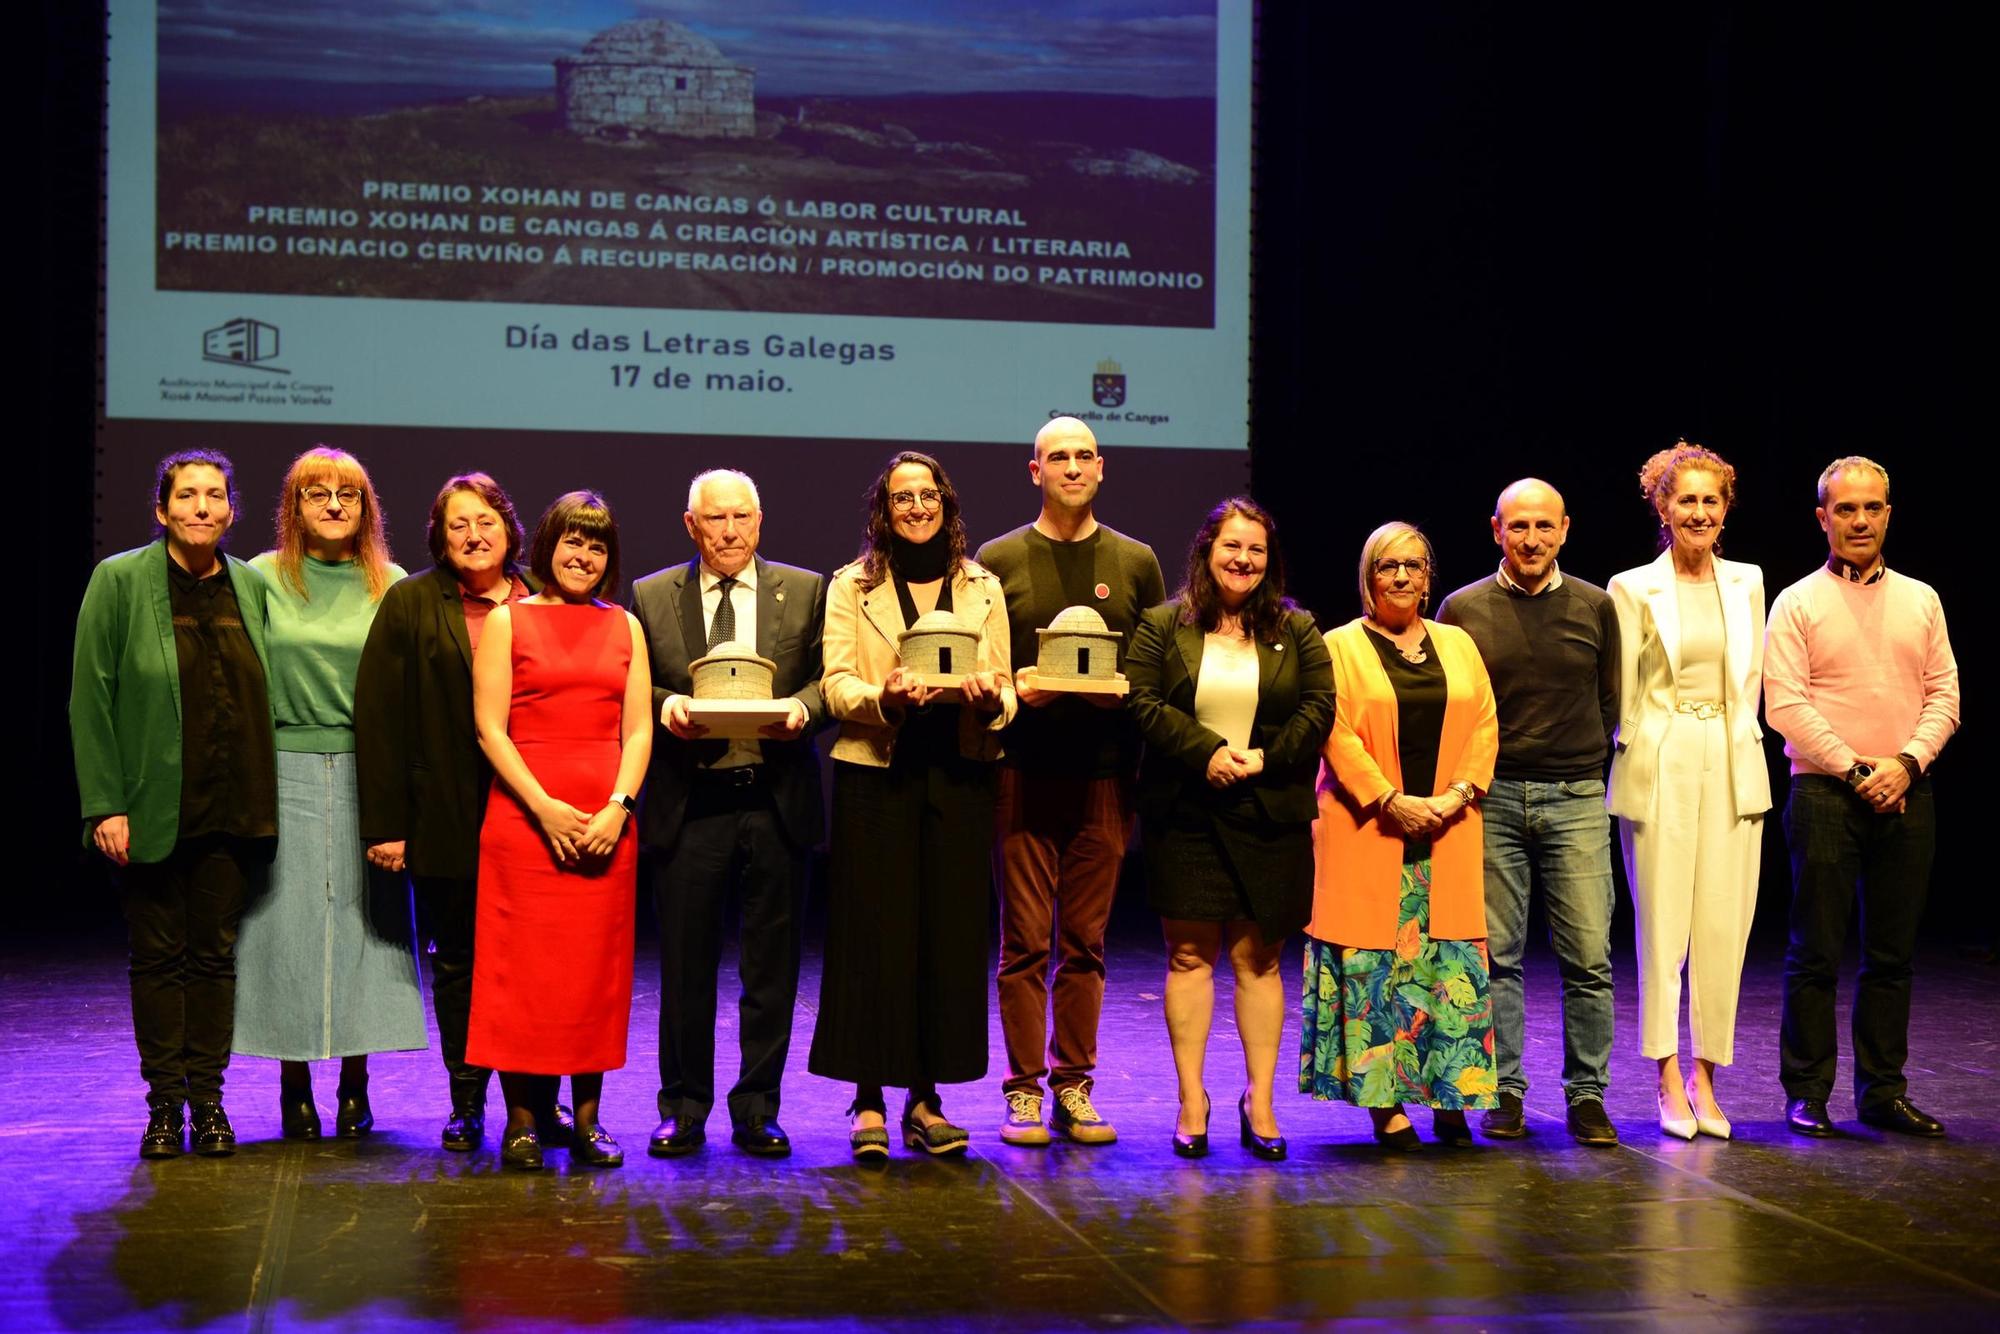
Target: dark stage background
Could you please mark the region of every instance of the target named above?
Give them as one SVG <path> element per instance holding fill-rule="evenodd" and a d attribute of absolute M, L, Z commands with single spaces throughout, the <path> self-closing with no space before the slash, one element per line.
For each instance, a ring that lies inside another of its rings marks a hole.
<path fill-rule="evenodd" d="M 1280 516 L 1297 594 L 1329 625 L 1355 614 L 1354 559 L 1364 533 L 1389 516 L 1421 523 L 1439 545 L 1444 589 L 1479 576 L 1495 557 L 1483 522 L 1497 488 L 1524 472 L 1543 474 L 1567 492 L 1576 526 L 1564 567 L 1596 582 L 1650 557 L 1653 527 L 1633 481 L 1644 455 L 1684 433 L 1726 453 L 1743 474 L 1726 552 L 1763 565 L 1772 595 L 1825 554 L 1810 511 L 1816 471 L 1838 453 L 1868 452 L 1895 476 L 1891 563 L 1938 586 L 1955 628 L 1969 722 L 1938 770 L 1942 846 L 1930 919 L 1938 930 L 1991 932 L 1991 908 L 1973 857 L 1981 802 L 1979 709 L 1990 676 L 1974 620 L 1991 604 L 1974 582 L 1991 431 L 1974 407 L 1973 376 L 1992 288 L 1990 208 L 1973 189 L 1987 154 L 1972 128 L 1993 118 L 1976 53 L 1990 49 L 1990 20 L 1959 7 L 1743 9 L 1679 5 L 1646 12 L 1329 4 L 1266 7 L 1257 84 L 1253 488 Z M 64 709 L 74 611 L 90 568 L 93 497 L 140 495 L 142 480 L 98 477 L 94 464 L 101 18 L 82 7 L 43 3 L 31 203 L 38 309 L 29 343 L 33 431 L 14 498 L 36 560 L 15 622 L 17 799 L 29 852 L 14 929 L 108 930 L 117 916 L 102 872 L 79 855 Z M 1180 504 L 1191 529 L 1207 497 L 1146 497 L 1136 469 L 1106 492 L 1106 512 Z M 1781 930 L 1786 888 L 1774 819 L 1758 930 Z M 988 530 L 1021 521 L 1026 489 L 994 507 Z M 419 531 L 411 514 L 401 524 L 406 559 Z M 656 520 L 675 526 L 677 499 Z"/>

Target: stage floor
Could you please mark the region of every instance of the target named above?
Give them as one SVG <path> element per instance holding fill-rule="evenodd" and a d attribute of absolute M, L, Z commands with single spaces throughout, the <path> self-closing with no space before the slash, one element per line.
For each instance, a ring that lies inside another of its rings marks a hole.
<path fill-rule="evenodd" d="M 1583 1149 L 1563 1132 L 1553 965 L 1530 960 L 1530 1138 L 1386 1159 L 1372 1146 L 1362 1111 L 1311 1103 L 1287 1088 L 1298 1022 L 1289 1018 L 1277 1107 L 1292 1159 L 1264 1165 L 1236 1146 L 1232 1104 L 1243 1080 L 1224 982 L 1207 1072 L 1216 1107 L 1212 1156 L 1189 1163 L 1168 1152 L 1176 1096 L 1160 1010 L 1161 953 L 1145 935 L 1114 943 L 1097 1100 L 1123 1136 L 1112 1148 L 1011 1149 L 998 1141 L 999 1077 L 946 1091 L 947 1110 L 975 1133 L 967 1161 L 937 1162 L 897 1149 L 885 1171 L 850 1165 L 841 1112 L 852 1092 L 804 1073 L 819 965 L 809 957 L 783 1117 L 797 1152 L 773 1164 L 734 1151 L 718 1108 L 705 1151 L 671 1162 L 645 1156 L 653 1114 L 657 965 L 641 952 L 628 1068 L 608 1077 L 604 1119 L 629 1153 L 620 1171 L 572 1170 L 560 1151 L 541 1174 L 502 1173 L 492 1142 L 472 1155 L 439 1150 L 445 1083 L 433 1052 L 376 1057 L 371 1091 L 380 1131 L 364 1142 L 278 1140 L 276 1063 L 246 1058 L 230 1068 L 227 1101 L 243 1146 L 233 1159 L 141 1163 L 134 1154 L 144 1118 L 121 956 L 114 945 L 8 946 L 0 961 L 0 1033 L 9 1069 L 0 1096 L 17 1275 L 0 1293 L 0 1330 L 531 1328 L 1135 1328 L 1367 1318 L 1384 1324 L 1969 1327 L 2000 1319 L 2000 1117 L 1994 1110 L 2000 972 L 1934 948 L 1920 962 L 1910 1072 L 1914 1097 L 1954 1132 L 1943 1142 L 1896 1140 L 1857 1126 L 1845 1073 L 1832 1105 L 1848 1136 L 1814 1143 L 1786 1133 L 1775 1069 L 1778 963 L 1753 956 L 1741 1011 L 1737 1065 L 1720 1084 L 1738 1138 L 1681 1143 L 1658 1134 L 1649 1065 L 1637 1055 L 1633 977 L 1621 966 L 1611 1109 L 1624 1140 L 1615 1150 Z M 333 1066 L 315 1069 L 321 1114 L 332 1125 Z M 721 1039 L 724 1088 L 734 1068 L 732 1006 Z"/>

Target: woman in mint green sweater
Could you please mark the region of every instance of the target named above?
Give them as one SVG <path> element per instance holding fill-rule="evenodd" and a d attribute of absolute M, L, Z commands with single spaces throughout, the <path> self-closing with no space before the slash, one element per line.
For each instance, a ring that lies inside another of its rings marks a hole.
<path fill-rule="evenodd" d="M 346 452 L 318 446 L 295 459 L 283 484 L 276 516 L 277 546 L 250 562 L 268 584 L 266 636 L 276 737 L 279 840 L 270 891 L 247 908 L 239 937 L 235 1052 L 281 1060 L 281 1127 L 286 1138 L 316 1138 L 322 1131 L 311 1088 L 309 1060 L 341 1057 L 336 1134 L 358 1138 L 374 1126 L 367 1095 L 367 1054 L 426 1047 L 411 908 L 402 878 L 368 874 L 359 827 L 353 727 L 354 684 L 361 651 L 382 595 L 405 572 L 389 560 L 382 511 L 364 467 Z"/>

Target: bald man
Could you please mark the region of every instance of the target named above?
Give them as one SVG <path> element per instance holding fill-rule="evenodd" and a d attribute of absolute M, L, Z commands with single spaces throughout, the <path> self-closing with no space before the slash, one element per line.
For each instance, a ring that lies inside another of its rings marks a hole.
<path fill-rule="evenodd" d="M 1104 939 L 1122 860 L 1132 831 L 1139 739 L 1118 698 L 1022 689 L 1020 710 L 1005 736 L 995 853 L 1001 896 L 1001 945 L 997 989 L 1008 1062 L 1002 1139 L 1011 1145 L 1046 1146 L 1053 1132 L 1080 1144 L 1109 1145 L 1117 1134 L 1091 1101 L 1104 979 Z M 1089 427 L 1076 418 L 1056 417 L 1041 428 L 1034 442 L 1028 478 L 1040 493 L 1040 513 L 1033 522 L 984 544 L 976 558 L 1003 581 L 1016 666 L 1037 661 L 1038 631 L 1068 606 L 1091 606 L 1120 637 L 1119 664 L 1142 611 L 1165 600 L 1164 578 L 1153 549 L 1097 522 L 1093 506 L 1104 475 L 1104 458 Z M 1044 1124 L 1042 1079 L 1046 1076 L 1057 1105 Z"/>
<path fill-rule="evenodd" d="M 1506 1140 L 1526 1135 L 1522 1063 L 1525 1003 L 1522 968 L 1532 884 L 1540 883 L 1562 984 L 1566 1124 L 1578 1142 L 1599 1147 L 1617 1144 L 1617 1133 L 1603 1107 L 1614 1023 L 1610 934 L 1614 897 L 1604 779 L 1618 713 L 1619 637 L 1612 601 L 1604 590 L 1561 572 L 1557 558 L 1571 527 L 1562 496 L 1547 483 L 1529 477 L 1503 490 L 1490 523 L 1502 557 L 1496 574 L 1453 592 L 1440 607 L 1437 619 L 1470 632 L 1490 673 L 1499 713 L 1500 747 L 1494 782 L 1483 801 L 1486 901 L 1499 1106 L 1482 1115 L 1483 1134 Z"/>

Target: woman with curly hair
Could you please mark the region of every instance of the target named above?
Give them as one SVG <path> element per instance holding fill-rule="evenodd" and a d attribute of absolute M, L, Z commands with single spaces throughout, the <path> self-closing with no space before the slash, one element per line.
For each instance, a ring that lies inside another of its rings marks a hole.
<path fill-rule="evenodd" d="M 319 445 L 297 456 L 284 479 L 275 517 L 276 547 L 250 561 L 268 585 L 266 638 L 276 735 L 279 837 L 269 893 L 251 902 L 240 926 L 234 1050 L 280 1060 L 280 1129 L 286 1138 L 318 1138 L 323 1128 L 311 1087 L 310 1060 L 340 1058 L 335 1132 L 346 1139 L 366 1135 L 375 1124 L 367 1092 L 369 1053 L 426 1047 L 409 892 L 400 880 L 368 873 L 359 825 L 354 717 L 355 683 L 362 649 L 384 592 L 405 573 L 389 559 L 384 514 L 365 467 L 346 451 Z"/>
<path fill-rule="evenodd" d="M 906 1089 L 901 1131 L 905 1146 L 935 1155 L 964 1153 L 969 1135 L 944 1119 L 937 1085 L 977 1080 L 986 1074 L 990 857 L 1001 733 L 1016 710 L 1005 599 L 999 580 L 968 558 L 957 496 L 940 464 L 927 454 L 898 452 L 868 490 L 863 548 L 856 560 L 831 575 L 825 616 L 823 698 L 840 729 L 835 743 L 828 932 L 818 1020 L 808 1064 L 813 1073 L 857 1086 L 850 1112 L 850 1149 L 860 1161 L 879 1162 L 888 1152 L 884 1085 Z M 924 615 L 942 611 L 979 635 L 977 656 L 951 703 L 900 664 L 899 636 Z"/>
<path fill-rule="evenodd" d="M 1607 806 L 1621 821 L 1621 840 L 1636 911 L 1642 1052 L 1658 1063 L 1658 1121 L 1664 1133 L 1687 1140 L 1702 1133 L 1728 1139 L 1731 1126 L 1714 1099 L 1714 1069 L 1731 1063 L 1738 988 L 1757 892 L 1763 815 L 1772 803 L 1758 719 L 1766 609 L 1760 568 L 1718 556 L 1722 528 L 1736 495 L 1736 470 L 1714 452 L 1684 440 L 1650 457 L 1639 474 L 1642 494 L 1659 523 L 1661 552 L 1655 561 L 1609 580 L 1621 636 L 1620 709 Z M 1695 1064 L 1684 1080 L 1677 1060 L 1682 967 L 1688 976 L 1688 1019 Z"/>
<path fill-rule="evenodd" d="M 1236 1024 L 1244 1052 L 1246 1085 L 1237 1105 L 1241 1144 L 1259 1159 L 1282 1160 L 1288 1152 L 1271 1104 L 1285 1008 L 1279 961 L 1284 943 L 1307 919 L 1311 896 L 1313 789 L 1317 755 L 1333 716 L 1333 680 L 1327 654 L 1310 616 L 1284 595 L 1284 565 L 1272 516 L 1253 499 L 1235 496 L 1212 508 L 1189 547 L 1185 578 L 1175 598 L 1142 614 L 1128 654 L 1129 708 L 1146 745 L 1136 790 L 1149 903 L 1162 918 L 1168 954 L 1164 1007 L 1178 1077 L 1180 1108 L 1172 1143 L 1176 1155 L 1196 1158 L 1208 1152 L 1209 1097 L 1202 1083 L 1214 1002 L 1214 969 L 1225 948 L 1235 976 Z"/>

